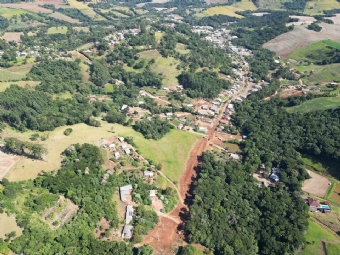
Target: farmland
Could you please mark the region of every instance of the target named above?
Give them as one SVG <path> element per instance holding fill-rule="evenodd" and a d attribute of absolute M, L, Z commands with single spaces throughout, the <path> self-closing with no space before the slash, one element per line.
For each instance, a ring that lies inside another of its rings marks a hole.
<path fill-rule="evenodd" d="M 339 9 L 340 7 L 340 3 L 336 0 L 315 0 L 313 1 L 307 1 L 306 7 L 304 13 L 310 15 L 317 15 L 322 14 L 323 9 L 324 10 Z"/>
<path fill-rule="evenodd" d="M 24 34 L 21 32 L 7 32 L 0 38 L 6 40 L 7 42 L 12 41 L 14 41 L 19 42 L 20 40 L 20 36 Z"/>
<path fill-rule="evenodd" d="M 58 27 L 52 27 L 48 28 L 48 34 L 55 34 L 59 33 L 62 34 L 66 34 L 68 29 L 66 26 L 62 26 Z"/>
<path fill-rule="evenodd" d="M 37 13 L 52 13 L 52 10 L 47 9 L 39 6 L 39 4 L 43 4 L 41 3 L 33 3 L 27 2 L 29 3 L 11 4 L 0 4 L 0 7 L 3 7 L 13 8 L 11 9 L 15 11 L 11 11 L 9 12 L 13 14 L 12 15 L 24 13 L 28 13 L 26 12 L 29 11 Z M 6 15 L 5 17 L 10 14 L 4 14 Z"/>
<path fill-rule="evenodd" d="M 2 213 L 1 215 L 0 213 L 0 238 L 5 238 L 5 234 L 15 231 L 16 232 L 16 236 L 20 236 L 22 233 L 22 229 L 17 226 L 15 218 L 15 215 L 13 214 L 9 216 L 6 215 L 6 213 Z"/>
<path fill-rule="evenodd" d="M 73 24 L 77 24 L 82 23 L 79 20 L 75 19 L 72 18 L 63 14 L 58 12 L 55 12 L 49 15 L 50 16 L 54 18 L 62 20 Z"/>
<path fill-rule="evenodd" d="M 115 135 L 132 136 L 141 154 L 145 157 L 154 161 L 162 164 L 164 173 L 172 180 L 177 180 L 185 168 L 186 161 L 190 150 L 197 137 L 193 134 L 177 130 L 173 130 L 163 138 L 157 141 L 145 139 L 141 134 L 136 132 L 130 128 L 115 124 L 110 124 L 102 121 L 102 126 L 97 128 L 82 124 L 72 125 L 73 132 L 70 136 L 66 136 L 62 133 L 67 127 L 60 127 L 49 133 L 48 132 L 49 139 L 40 143 L 48 149 L 48 153 L 44 161 L 33 160 L 28 158 L 22 158 L 14 167 L 9 174 L 8 178 L 12 181 L 30 179 L 36 177 L 41 170 L 50 171 L 60 168 L 61 152 L 71 144 L 78 143 L 92 143 L 99 140 L 103 137 L 109 137 L 114 135 L 109 132 L 112 126 L 114 127 Z M 6 129 L 6 134 L 24 140 L 28 140 L 31 135 L 37 132 L 29 131 L 25 133 L 20 133 L 10 129 Z"/>
<path fill-rule="evenodd" d="M 197 14 L 197 16 L 211 16 L 219 14 L 231 16 L 235 17 L 242 18 L 242 16 L 238 14 L 235 13 L 247 10 L 255 10 L 257 9 L 255 5 L 251 2 L 253 1 L 243 0 L 245 1 L 238 2 L 233 4 L 229 6 L 217 6 L 209 8 L 201 13 Z"/>
<path fill-rule="evenodd" d="M 288 32 L 278 36 L 272 40 L 264 44 L 264 47 L 275 52 L 279 56 L 286 58 L 294 51 L 303 47 L 319 41 L 329 39 L 335 41 L 340 41 L 340 25 L 321 23 L 322 30 L 320 32 L 316 32 L 308 29 L 302 26 L 295 26 L 293 31 Z"/>
<path fill-rule="evenodd" d="M 23 79 L 30 70 L 32 66 L 32 64 L 27 64 L 25 65 L 12 67 L 5 69 L 0 68 L 0 82 L 13 81 L 17 81 Z"/>
<path fill-rule="evenodd" d="M 302 78 L 302 81 L 306 84 L 321 84 L 331 82 L 340 82 L 340 64 L 336 63 L 338 64 L 320 65 L 315 65 L 303 66 L 305 65 L 296 66 L 296 68 L 300 73 L 307 74 L 306 78 Z"/>
<path fill-rule="evenodd" d="M 4 91 L 7 88 L 12 84 L 16 84 L 23 87 L 27 85 L 33 87 L 40 83 L 41 82 L 33 81 L 17 81 L 15 82 L 0 82 L 0 92 Z"/>
<path fill-rule="evenodd" d="M 324 110 L 329 109 L 336 108 L 340 106 L 340 98 L 336 97 L 322 97 L 320 98 L 316 98 L 305 102 L 300 105 L 288 108 L 288 111 L 293 113 L 300 112 L 300 113 L 313 111 L 320 110 Z"/>

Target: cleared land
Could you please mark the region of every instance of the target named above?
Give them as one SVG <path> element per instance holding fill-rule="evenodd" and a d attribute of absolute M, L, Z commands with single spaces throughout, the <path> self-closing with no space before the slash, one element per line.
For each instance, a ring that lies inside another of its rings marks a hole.
<path fill-rule="evenodd" d="M 292 25 L 296 26 L 303 25 L 307 25 L 312 23 L 317 20 L 313 17 L 303 16 L 295 16 L 293 15 L 288 17 L 299 19 L 299 21 L 295 22 L 291 22 L 286 24 L 287 26 Z"/>
<path fill-rule="evenodd" d="M 324 197 L 328 189 L 329 185 L 329 179 L 325 177 L 310 171 L 310 174 L 311 178 L 304 181 L 302 186 L 302 190 L 313 195 L 320 197 Z"/>
<path fill-rule="evenodd" d="M 0 4 L 1 8 L 2 7 L 14 8 L 11 10 L 14 10 L 12 16 L 16 14 L 27 13 L 27 11 L 26 10 L 38 13 L 52 13 L 52 10 L 47 9 L 39 6 L 40 5 L 45 4 L 41 2 L 40 3 L 34 2 L 36 3 L 29 3 L 11 4 Z M 5 17 L 10 14 L 4 14 L 6 15 Z M 50 4 L 52 3 L 47 2 L 46 3 Z M 15 10 L 18 13 L 14 13 Z"/>
<path fill-rule="evenodd" d="M 161 163 L 163 167 L 162 172 L 172 180 L 177 180 L 184 170 L 187 158 L 190 150 L 197 138 L 194 134 L 177 130 L 173 130 L 163 138 L 157 141 L 145 139 L 140 133 L 136 132 L 131 128 L 115 124 L 110 124 L 102 121 L 102 126 L 97 128 L 81 124 L 70 126 L 74 131 L 70 136 L 66 136 L 62 133 L 67 127 L 60 127 L 49 133 L 49 137 L 46 141 L 38 142 L 48 149 L 48 154 L 44 157 L 45 161 L 34 160 L 26 158 L 22 158 L 9 173 L 8 177 L 11 181 L 30 179 L 36 177 L 41 170 L 50 171 L 59 169 L 62 158 L 60 154 L 64 150 L 71 144 L 78 143 L 93 143 L 104 137 L 109 137 L 115 135 L 132 136 L 136 144 L 141 155 L 146 158 Z M 20 133 L 10 129 L 6 129 L 6 135 L 28 141 L 30 136 L 37 132 L 31 131 Z M 116 134 L 109 133 L 113 125 Z"/>
<path fill-rule="evenodd" d="M 323 14 L 323 10 L 329 10 L 336 9 L 340 9 L 340 3 L 336 0 L 314 0 L 312 1 L 307 1 L 306 7 L 304 13 L 307 14 L 312 15 Z"/>
<path fill-rule="evenodd" d="M 335 25 L 336 24 L 340 24 L 340 14 L 337 14 L 333 17 L 327 17 L 327 19 L 329 19 L 333 21 Z"/>
<path fill-rule="evenodd" d="M 340 253 L 340 244 L 334 243 L 325 242 L 325 246 L 326 252 L 327 255 L 339 255 Z"/>
<path fill-rule="evenodd" d="M 307 75 L 306 77 L 302 78 L 302 81 L 306 84 L 317 84 L 317 83 L 321 84 L 331 82 L 340 82 L 340 64 L 332 64 L 328 65 L 313 65 L 305 66 L 301 65 L 296 67 L 300 73 L 303 73 Z"/>
<path fill-rule="evenodd" d="M 7 32 L 0 38 L 6 40 L 7 42 L 12 41 L 18 42 L 21 41 L 20 38 L 21 35 L 23 35 L 23 32 Z"/>
<path fill-rule="evenodd" d="M 9 171 L 20 159 L 20 157 L 18 156 L 13 155 L 4 153 L 0 149 L 0 180 L 4 178 Z"/>
<path fill-rule="evenodd" d="M 322 249 L 322 242 L 338 242 L 338 237 L 333 234 L 332 232 L 328 231 L 322 227 L 318 224 L 311 220 L 309 220 L 309 226 L 307 232 L 305 236 L 307 243 L 303 250 L 302 249 L 301 255 L 309 255 L 313 254 L 317 255 L 321 255 L 325 254 L 323 250 Z"/>
<path fill-rule="evenodd" d="M 41 82 L 33 81 L 18 81 L 16 82 L 0 82 L 0 92 L 3 92 L 6 88 L 10 87 L 11 84 L 16 84 L 22 87 L 25 87 L 27 85 L 33 87 L 39 84 Z"/>
<path fill-rule="evenodd" d="M 9 216 L 8 217 L 6 213 L 2 213 L 1 215 L 0 213 L 0 238 L 6 238 L 5 234 L 15 231 L 17 237 L 21 235 L 22 233 L 22 229 L 16 225 L 15 215 L 13 214 Z"/>
<path fill-rule="evenodd" d="M 176 51 L 177 51 L 182 54 L 186 54 L 190 53 L 190 49 L 189 48 L 188 50 L 186 45 L 181 43 L 177 43 L 176 47 Z"/>
<path fill-rule="evenodd" d="M 0 82 L 13 81 L 13 80 L 17 81 L 22 79 L 26 77 L 26 75 L 30 70 L 33 65 L 34 64 L 25 64 L 27 65 L 17 66 L 12 67 L 5 69 L 1 69 L 0 67 Z"/>
<path fill-rule="evenodd" d="M 58 12 L 55 12 L 49 15 L 50 16 L 54 18 L 58 19 L 74 24 L 80 24 L 81 22 L 79 20 L 75 19 L 72 18 L 63 14 Z"/>
<path fill-rule="evenodd" d="M 4 17 L 9 19 L 10 18 L 15 15 L 21 16 L 19 15 L 23 14 L 30 13 L 29 11 L 21 9 L 15 9 L 11 7 L 11 3 L 10 6 L 4 6 L 7 4 L 0 4 L 0 16 Z M 9 7 L 11 8 L 6 8 Z"/>
<path fill-rule="evenodd" d="M 340 98 L 336 97 L 322 97 L 320 98 L 316 98 L 305 102 L 300 105 L 288 108 L 286 109 L 290 112 L 308 112 L 318 110 L 324 110 L 329 109 L 336 108 L 340 106 Z"/>
<path fill-rule="evenodd" d="M 52 27 L 48 28 L 48 29 L 47 33 L 50 34 L 58 34 L 58 33 L 62 34 L 66 34 L 68 29 L 66 26 L 63 26 L 59 27 Z"/>
<path fill-rule="evenodd" d="M 294 51 L 298 49 L 318 41 L 328 39 L 336 41 L 340 41 L 340 25 L 321 23 L 322 30 L 320 32 L 316 32 L 308 29 L 302 26 L 298 26 L 294 27 L 293 31 L 280 35 L 272 40 L 264 44 L 264 47 L 275 52 L 279 56 L 286 58 Z"/>
<path fill-rule="evenodd" d="M 90 31 L 89 27 L 73 27 L 74 30 L 78 31 L 89 32 Z"/>
<path fill-rule="evenodd" d="M 240 12 L 246 10 L 256 10 L 256 8 L 252 2 L 241 2 L 234 5 L 228 6 L 217 6 L 209 8 L 202 13 L 203 15 L 198 14 L 197 16 L 211 16 L 219 14 L 226 15 L 234 17 L 242 18 L 243 16 L 236 14 L 236 12 Z"/>
<path fill-rule="evenodd" d="M 70 0 L 69 3 L 72 8 L 74 8 L 78 9 L 84 14 L 95 20 L 105 20 L 105 18 L 100 15 L 99 15 L 91 8 L 85 2 L 81 2 L 74 0 Z"/>

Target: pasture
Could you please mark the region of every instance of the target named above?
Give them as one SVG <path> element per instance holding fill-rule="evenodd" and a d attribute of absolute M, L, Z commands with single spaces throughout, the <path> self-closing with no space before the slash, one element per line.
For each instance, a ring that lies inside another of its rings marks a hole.
<path fill-rule="evenodd" d="M 41 82 L 33 81 L 18 81 L 14 82 L 0 82 L 0 92 L 3 92 L 6 88 L 10 87 L 11 84 L 16 84 L 22 87 L 28 86 L 33 87 L 39 84 Z"/>
<path fill-rule="evenodd" d="M 90 31 L 89 27 L 73 27 L 74 30 L 78 31 L 89 32 Z"/>
<path fill-rule="evenodd" d="M 306 84 L 310 85 L 315 84 L 322 84 L 332 82 L 340 82 L 340 63 L 335 63 L 337 64 L 321 65 L 313 65 L 305 66 L 303 65 L 294 67 L 301 73 L 306 74 L 306 77 L 302 78 L 302 81 Z"/>
<path fill-rule="evenodd" d="M 93 143 L 104 137 L 109 137 L 121 135 L 124 136 L 132 136 L 136 144 L 141 155 L 146 158 L 162 164 L 162 172 L 172 180 L 178 180 L 185 169 L 187 159 L 192 146 L 197 139 L 196 135 L 178 130 L 173 130 L 160 140 L 147 140 L 140 133 L 136 132 L 131 128 L 116 124 L 110 124 L 101 120 L 102 126 L 97 128 L 82 124 L 77 124 L 70 127 L 74 130 L 70 136 L 66 136 L 62 133 L 66 128 L 65 126 L 57 128 L 53 131 L 48 133 L 49 139 L 38 142 L 47 148 L 48 152 L 43 161 L 26 158 L 22 157 L 20 161 L 13 167 L 8 176 L 9 180 L 16 181 L 35 178 L 42 170 L 46 171 L 50 171 L 59 169 L 62 158 L 61 154 L 70 144 L 79 143 Z M 6 136 L 16 137 L 20 139 L 28 141 L 30 136 L 37 131 L 30 131 L 23 133 L 8 128 L 5 130 Z M 110 133 L 111 127 L 114 127 L 115 133 Z M 40 132 L 40 137 L 44 134 Z"/>
<path fill-rule="evenodd" d="M 280 56 L 285 59 L 293 52 L 296 50 L 316 42 L 327 39 L 335 41 L 340 41 L 340 25 L 321 23 L 322 30 L 320 32 L 316 32 L 308 29 L 302 26 L 295 26 L 293 30 L 289 32 L 280 35 L 275 38 L 264 44 L 264 48 L 266 48 L 275 52 L 277 56 Z"/>
<path fill-rule="evenodd" d="M 75 19 L 63 14 L 58 12 L 55 12 L 49 15 L 50 16 L 54 18 L 68 22 L 74 24 L 80 24 L 81 22 L 79 20 Z"/>
<path fill-rule="evenodd" d="M 331 48 L 340 49 L 340 43 L 335 41 L 329 40 L 321 40 L 323 41 L 316 42 L 309 45 L 296 50 L 292 52 L 288 58 L 291 59 L 308 61 L 313 63 L 314 62 L 321 61 L 327 57 L 329 52 L 333 51 L 332 50 Z"/>
<path fill-rule="evenodd" d="M 195 15 L 198 16 L 211 16 L 219 14 L 226 15 L 234 17 L 242 18 L 244 16 L 235 13 L 237 12 L 241 12 L 247 10 L 254 10 L 258 9 L 256 7 L 251 0 L 242 0 L 242 1 L 231 4 L 233 5 L 223 6 L 217 6 L 209 8 L 202 13 Z M 209 1 L 212 2 L 214 1 Z"/>
<path fill-rule="evenodd" d="M 336 0 L 314 0 L 312 1 L 307 1 L 307 2 L 304 13 L 310 15 L 318 15 L 323 14 L 323 10 L 329 10 L 336 9 L 340 9 L 340 3 Z"/>
<path fill-rule="evenodd" d="M 26 14 L 26 13 L 30 14 L 30 12 L 26 10 L 22 9 L 18 9 L 2 7 L 4 6 L 1 3 L 0 5 L 0 16 L 4 17 L 8 19 L 9 19 L 15 15 L 20 16 L 22 14 Z M 7 6 L 10 7 L 12 6 Z"/>
<path fill-rule="evenodd" d="M 26 77 L 26 75 L 30 70 L 32 66 L 32 64 L 26 64 L 26 65 L 10 67 L 11 68 L 4 69 L 0 68 L 0 82 L 15 81 L 17 81 L 22 79 Z"/>
<path fill-rule="evenodd" d="M 325 242 L 325 246 L 326 254 L 329 255 L 339 255 L 340 253 L 340 245 L 339 243 L 335 243 Z"/>
<path fill-rule="evenodd" d="M 175 48 L 177 52 L 181 53 L 182 54 L 186 54 L 190 53 L 190 49 L 189 48 L 188 50 L 186 45 L 181 43 L 177 43 L 176 48 Z"/>
<path fill-rule="evenodd" d="M 17 237 L 21 235 L 23 230 L 21 229 L 23 228 L 18 227 L 16 223 L 15 216 L 16 215 L 12 214 L 9 216 L 8 217 L 6 213 L 2 213 L 1 215 L 0 213 L 0 238 L 6 238 L 5 234 L 15 231 Z"/>
<path fill-rule="evenodd" d="M 324 252 L 322 242 L 340 242 L 337 240 L 339 240 L 337 236 L 336 236 L 331 232 L 322 227 L 318 224 L 311 220 L 309 220 L 309 224 L 308 229 L 305 236 L 306 240 L 306 244 L 301 253 L 299 254 L 304 255 L 310 255 L 312 254 L 317 255 L 321 255 L 326 253 Z"/>
<path fill-rule="evenodd" d="M 4 4 L 0 4 L 0 8 L 3 7 L 9 7 L 5 9 L 11 9 L 14 11 L 9 11 L 4 17 L 8 18 L 8 16 L 10 17 L 17 14 L 18 15 L 20 15 L 22 13 L 28 13 L 32 12 L 39 13 L 52 13 L 52 10 L 47 9 L 39 6 L 39 4 L 44 4 L 42 3 L 34 3 L 29 2 L 25 3 L 18 3 L 14 4 L 10 3 Z M 51 4 L 50 1 L 49 4 Z"/>
<path fill-rule="evenodd" d="M 50 34 L 66 34 L 68 29 L 66 26 L 61 26 L 59 27 L 52 27 L 48 28 L 48 29 L 47 33 Z"/>
<path fill-rule="evenodd" d="M 95 20 L 105 20 L 105 18 L 99 15 L 91 8 L 86 4 L 88 3 L 78 1 L 76 0 L 69 0 L 69 3 L 72 8 L 74 8 L 78 9 L 84 14 Z"/>
<path fill-rule="evenodd" d="M 338 97 L 319 97 L 321 98 L 317 98 L 310 100 L 309 100 L 297 106 L 286 108 L 288 112 L 295 113 L 299 112 L 300 113 L 311 112 L 309 111 L 324 110 L 329 109 L 336 108 L 340 106 L 340 98 Z"/>

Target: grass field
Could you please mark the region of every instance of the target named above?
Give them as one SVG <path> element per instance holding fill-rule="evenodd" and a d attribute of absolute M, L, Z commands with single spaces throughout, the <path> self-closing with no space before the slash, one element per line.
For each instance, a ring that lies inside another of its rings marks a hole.
<path fill-rule="evenodd" d="M 34 160 L 24 158 L 16 164 L 10 172 L 8 178 L 12 181 L 31 179 L 36 177 L 41 170 L 50 171 L 59 169 L 62 158 L 60 154 L 64 150 L 71 144 L 78 143 L 93 143 L 104 137 L 109 137 L 121 135 L 126 136 L 132 136 L 141 154 L 145 157 L 163 165 L 162 171 L 172 180 L 177 180 L 185 169 L 186 160 L 193 144 L 199 138 L 195 135 L 190 133 L 177 130 L 173 130 L 159 141 L 145 139 L 140 133 L 136 132 L 130 127 L 114 124 L 110 124 L 102 121 L 102 126 L 97 128 L 81 124 L 71 126 L 73 130 L 71 136 L 66 136 L 62 133 L 67 127 L 60 127 L 49 133 L 49 138 L 45 141 L 39 143 L 46 147 L 48 151 L 44 161 Z M 6 128 L 6 135 L 28 141 L 30 136 L 37 132 L 30 131 L 23 133 L 17 132 L 11 129 Z M 113 135 L 110 131 L 113 125 L 115 132 Z"/>
<path fill-rule="evenodd" d="M 69 0 L 69 3 L 71 7 L 78 9 L 84 14 L 95 20 L 105 20 L 105 18 L 100 15 L 97 14 L 93 9 L 89 7 L 86 3 L 75 0 Z"/>
<path fill-rule="evenodd" d="M 312 1 L 307 1 L 306 7 L 304 13 L 307 14 L 312 15 L 323 14 L 323 10 L 329 10 L 336 9 L 340 9 L 340 3 L 336 0 L 314 0 Z"/>
<path fill-rule="evenodd" d="M 15 80 L 17 81 L 22 79 L 26 77 L 26 75 L 30 70 L 32 68 L 33 64 L 31 63 L 32 64 L 27 64 L 19 66 L 15 66 L 5 69 L 0 68 L 0 82 L 5 82 L 13 80 Z"/>
<path fill-rule="evenodd" d="M 10 19 L 12 16 L 17 15 L 18 17 L 22 14 L 27 14 L 25 13 L 31 14 L 35 16 L 35 14 L 23 9 L 14 9 L 10 8 L 0 7 L 0 16 L 4 17 L 8 19 Z"/>
<path fill-rule="evenodd" d="M 50 34 L 55 34 L 59 33 L 62 34 L 66 34 L 68 29 L 66 26 L 62 26 L 58 27 L 52 27 L 48 28 L 48 29 L 47 33 Z"/>
<path fill-rule="evenodd" d="M 302 113 L 304 112 L 308 112 L 318 110 L 324 110 L 334 108 L 336 108 L 340 106 L 340 98 L 338 97 L 320 97 L 322 98 L 317 98 L 310 100 L 307 101 L 297 106 L 286 108 L 288 112 L 294 113 L 298 112 Z"/>
<path fill-rule="evenodd" d="M 186 45 L 181 43 L 177 43 L 176 48 L 175 48 L 177 52 L 181 53 L 182 54 L 186 54 L 190 53 L 190 49 L 189 48 L 188 50 Z"/>
<path fill-rule="evenodd" d="M 338 237 L 336 236 L 332 233 L 323 228 L 319 225 L 311 220 L 309 220 L 309 226 L 307 232 L 305 236 L 307 243 L 305 247 L 301 253 L 301 255 L 310 255 L 312 254 L 317 255 L 321 255 L 321 242 L 324 241 L 329 241 L 334 242 L 338 241 Z"/>
<path fill-rule="evenodd" d="M 197 14 L 197 16 L 211 16 L 219 14 L 226 15 L 234 17 L 242 18 L 243 16 L 235 13 L 238 12 L 248 10 L 255 10 L 257 9 L 255 5 L 249 0 L 243 0 L 243 1 L 232 4 L 234 5 L 226 6 L 217 6 L 209 8 L 201 13 L 202 14 Z"/>
<path fill-rule="evenodd" d="M 164 36 L 164 33 L 160 32 L 155 32 L 156 43 L 157 42 Z"/>
<path fill-rule="evenodd" d="M 58 12 L 55 12 L 49 15 L 50 16 L 54 18 L 62 20 L 73 24 L 77 24 L 82 23 L 79 20 L 75 19 L 63 14 Z"/>
<path fill-rule="evenodd" d="M 0 238 L 6 238 L 5 234 L 15 231 L 17 237 L 21 235 L 22 233 L 22 229 L 16 225 L 15 215 L 13 214 L 9 216 L 6 215 L 8 214 L 3 213 L 1 214 L 0 215 Z"/>
<path fill-rule="evenodd" d="M 329 40 L 324 40 L 317 42 L 304 47 L 293 51 L 289 57 L 289 59 L 301 60 L 313 62 L 320 61 L 325 57 L 327 56 L 326 54 L 331 51 L 331 48 L 340 49 L 340 43 L 335 41 Z"/>
<path fill-rule="evenodd" d="M 74 30 L 78 31 L 89 32 L 90 31 L 89 27 L 73 27 Z"/>
<path fill-rule="evenodd" d="M 114 89 L 113 88 L 113 84 L 111 84 L 109 83 L 105 85 L 104 89 L 106 93 L 113 93 Z"/>
<path fill-rule="evenodd" d="M 340 253 L 340 244 L 326 242 L 325 244 L 326 252 L 327 255 L 339 255 Z"/>
<path fill-rule="evenodd" d="M 83 82 L 88 82 L 90 78 L 89 66 L 82 61 L 79 65 L 81 69 L 82 79 Z"/>
<path fill-rule="evenodd" d="M 303 73 L 307 74 L 308 75 L 301 80 L 306 84 L 320 84 L 332 82 L 340 82 L 340 65 L 338 62 L 337 64 L 323 65 L 318 65 L 300 66 L 296 66 L 297 69 L 302 73 Z"/>

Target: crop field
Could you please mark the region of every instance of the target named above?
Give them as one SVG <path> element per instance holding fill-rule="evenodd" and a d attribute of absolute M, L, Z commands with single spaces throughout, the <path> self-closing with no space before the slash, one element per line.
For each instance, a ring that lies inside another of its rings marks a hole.
<path fill-rule="evenodd" d="M 340 41 L 340 25 L 321 23 L 322 30 L 320 32 L 316 32 L 308 29 L 302 26 L 295 26 L 293 30 L 287 33 L 280 35 L 268 42 L 264 44 L 264 47 L 275 52 L 277 56 L 281 56 L 282 58 L 286 58 L 294 51 L 303 47 L 319 41 L 328 39 L 335 41 Z"/>
<path fill-rule="evenodd" d="M 301 48 L 294 51 L 292 53 L 288 58 L 291 59 L 309 61 L 309 62 L 322 61 L 322 59 L 328 55 L 326 54 L 332 50 L 329 48 L 333 48 L 340 49 L 340 43 L 335 41 L 329 40 L 323 40 L 318 42 L 317 42 Z"/>
<path fill-rule="evenodd" d="M 34 178 L 43 170 L 50 171 L 59 169 L 62 158 L 61 154 L 70 144 L 79 143 L 93 143 L 104 137 L 109 137 L 121 135 L 126 136 L 132 136 L 139 149 L 141 155 L 156 162 L 161 163 L 163 167 L 162 172 L 172 180 L 177 180 L 185 169 L 186 161 L 192 146 L 198 138 L 196 135 L 178 130 L 174 130 L 158 141 L 145 139 L 140 133 L 136 132 L 131 128 L 116 124 L 110 124 L 101 120 L 102 126 L 97 128 L 82 124 L 70 126 L 73 130 L 71 136 L 66 136 L 62 133 L 67 127 L 60 127 L 49 133 L 49 138 L 45 141 L 38 142 L 47 148 L 48 152 L 43 161 L 23 158 L 13 167 L 8 176 L 9 180 L 13 181 L 24 180 Z M 30 131 L 23 133 L 17 132 L 11 129 L 7 128 L 6 135 L 28 141 L 30 136 L 36 131 Z M 113 126 L 116 133 L 112 134 L 110 131 Z"/>
<path fill-rule="evenodd" d="M 301 255 L 309 255 L 313 254 L 316 255 L 320 255 L 325 254 L 325 251 L 321 249 L 323 246 L 321 242 L 338 242 L 339 238 L 332 233 L 332 232 L 328 231 L 313 221 L 309 219 L 309 226 L 307 232 L 305 236 L 306 240 L 306 245 L 303 250 L 302 249 Z"/>
<path fill-rule="evenodd" d="M 0 7 L 9 7 L 5 9 L 7 9 L 10 8 L 15 11 L 11 11 L 10 10 L 11 16 L 7 16 L 10 15 L 10 14 L 5 14 L 6 19 L 8 17 L 14 16 L 12 15 L 18 14 L 18 15 L 22 13 L 29 13 L 28 11 L 34 12 L 37 13 L 52 13 L 52 10 L 47 9 L 39 6 L 39 4 L 45 4 L 43 3 L 33 3 L 27 2 L 29 3 L 7 4 L 0 4 Z M 49 4 L 51 4 L 50 2 Z"/>
<path fill-rule="evenodd" d="M 48 28 L 48 29 L 47 33 L 50 34 L 58 34 L 58 33 L 62 34 L 66 34 L 68 29 L 66 26 L 62 26 L 58 27 L 52 27 Z"/>
<path fill-rule="evenodd" d="M 339 255 L 340 253 L 340 244 L 336 243 L 325 242 L 325 246 L 326 254 L 329 255 Z"/>
<path fill-rule="evenodd" d="M 4 69 L 0 68 L 0 82 L 5 82 L 13 80 L 17 81 L 22 79 L 26 77 L 26 73 L 27 74 L 29 70 L 27 71 L 11 71 L 10 68 L 6 69 Z"/>
<path fill-rule="evenodd" d="M 86 3 L 74 0 L 70 0 L 69 3 L 72 8 L 74 8 L 78 9 L 84 14 L 95 20 L 105 20 L 105 18 L 97 14 L 93 9 L 89 7 Z"/>
<path fill-rule="evenodd" d="M 50 16 L 54 18 L 68 22 L 74 24 L 80 24 L 81 22 L 79 20 L 75 19 L 63 14 L 58 12 L 55 12 L 49 15 Z"/>
<path fill-rule="evenodd" d="M 310 100 L 307 101 L 297 106 L 287 108 L 287 111 L 294 113 L 299 112 L 304 113 L 302 112 L 307 112 L 319 110 L 324 110 L 329 109 L 336 108 L 340 106 L 340 98 L 338 97 L 320 97 L 322 98 L 317 98 Z"/>
<path fill-rule="evenodd" d="M 23 32 L 7 32 L 0 38 L 6 40 L 7 42 L 12 41 L 14 41 L 19 42 L 20 40 L 20 36 L 23 35 Z"/>
<path fill-rule="evenodd" d="M 30 13 L 29 11 L 21 9 L 16 9 L 3 7 L 2 3 L 1 5 L 0 3 L 0 16 L 4 17 L 8 19 L 15 15 L 21 16 L 19 15 L 22 14 Z"/>
<path fill-rule="evenodd" d="M 15 215 L 13 214 L 9 216 L 8 217 L 6 213 L 2 213 L 1 215 L 0 213 L 0 238 L 6 238 L 5 234 L 15 231 L 16 232 L 16 236 L 20 236 L 22 233 L 22 229 L 16 225 Z"/>
<path fill-rule="evenodd" d="M 317 20 L 313 17 L 305 16 L 298 16 L 292 15 L 288 17 L 293 18 L 299 19 L 299 21 L 295 22 L 291 22 L 286 24 L 287 26 L 292 25 L 296 26 L 301 25 L 307 25 L 312 23 Z"/>
<path fill-rule="evenodd" d="M 243 9 L 241 9 L 231 6 L 216 6 L 208 9 L 203 12 L 203 16 L 211 16 L 220 14 L 225 15 L 231 16 L 234 17 L 242 18 L 243 16 L 236 14 L 237 11 L 243 11 Z M 199 16 L 201 15 L 196 15 Z"/>

